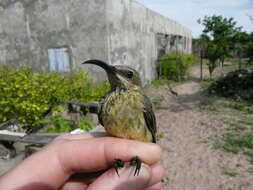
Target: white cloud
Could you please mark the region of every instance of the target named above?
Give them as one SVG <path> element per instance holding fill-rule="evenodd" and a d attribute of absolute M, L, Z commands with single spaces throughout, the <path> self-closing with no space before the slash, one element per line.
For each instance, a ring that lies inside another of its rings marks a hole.
<path fill-rule="evenodd" d="M 252 0 L 187 0 L 189 1 L 183 0 L 150 0 L 136 0 L 149 8 L 165 16 L 178 22 L 179 23 L 184 25 L 189 28 L 193 31 L 193 36 L 198 37 L 202 30 L 202 26 L 197 23 L 197 20 L 204 17 L 206 14 L 210 16 L 214 14 L 219 15 L 226 17 L 233 17 L 237 22 L 239 26 L 243 26 L 243 29 L 249 31 L 247 32 L 253 31 L 253 24 L 250 20 L 247 15 L 248 14 L 253 15 L 253 4 Z"/>

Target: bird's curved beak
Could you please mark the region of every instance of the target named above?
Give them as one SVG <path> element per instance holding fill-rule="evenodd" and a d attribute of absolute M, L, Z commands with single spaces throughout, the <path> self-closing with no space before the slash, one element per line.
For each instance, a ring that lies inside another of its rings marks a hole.
<path fill-rule="evenodd" d="M 93 64 L 98 66 L 102 68 L 108 73 L 114 73 L 116 72 L 116 68 L 113 66 L 107 63 L 100 60 L 88 60 L 82 63 L 83 64 Z"/>

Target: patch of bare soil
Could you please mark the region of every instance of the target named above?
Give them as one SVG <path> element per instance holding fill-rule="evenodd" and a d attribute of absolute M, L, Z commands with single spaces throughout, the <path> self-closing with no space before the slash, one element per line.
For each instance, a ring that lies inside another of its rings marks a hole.
<path fill-rule="evenodd" d="M 158 142 L 164 149 L 163 160 L 163 164 L 166 170 L 166 175 L 163 184 L 163 189 L 178 190 L 253 190 L 253 166 L 249 163 L 244 155 L 236 155 L 218 150 L 213 148 L 214 141 L 215 137 L 220 135 L 226 129 L 226 121 L 230 120 L 232 116 L 228 113 L 220 114 L 211 114 L 199 110 L 200 105 L 210 101 L 210 98 L 202 92 L 197 77 L 199 77 L 199 71 L 197 67 L 191 71 L 190 79 L 174 88 L 178 92 L 178 96 L 169 95 L 169 91 L 165 89 L 150 91 L 150 95 L 164 95 L 163 106 L 166 108 L 162 110 L 157 110 L 156 114 L 159 130 L 165 136 Z"/>

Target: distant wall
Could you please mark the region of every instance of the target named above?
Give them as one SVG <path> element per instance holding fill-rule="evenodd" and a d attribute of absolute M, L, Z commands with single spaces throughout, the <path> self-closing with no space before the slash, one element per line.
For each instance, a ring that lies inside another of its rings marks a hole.
<path fill-rule="evenodd" d="M 113 0 L 106 0 L 107 35 L 108 55 L 108 60 L 115 64 L 123 64 L 130 65 L 140 71 L 143 81 L 151 80 L 155 78 L 156 74 L 155 64 L 159 54 L 159 49 L 164 48 L 166 53 L 176 48 L 188 53 L 191 53 L 191 31 L 179 24 L 162 16 L 138 3 L 132 0 L 117 1 Z M 182 36 L 176 42 L 170 43 L 174 35 L 177 36 Z"/>
<path fill-rule="evenodd" d="M 5 0 L 0 0 L 0 63 L 6 63 L 11 66 L 17 66 L 28 65 L 37 70 L 47 71 L 49 68 L 48 48 L 67 47 L 71 56 L 71 70 L 77 69 L 79 63 L 90 57 L 90 58 L 95 57 L 102 59 L 106 59 L 107 58 L 105 38 L 106 31 L 105 22 L 104 0 L 25 0 L 17 0 L 13 1 Z"/>
<path fill-rule="evenodd" d="M 191 52 L 191 31 L 181 25 L 154 12 L 133 0 L 0 0 L 0 64 L 7 64 L 13 67 L 28 65 L 36 70 L 43 71 L 49 71 L 49 60 L 48 49 L 53 48 L 64 47 L 70 56 L 70 71 L 77 70 L 81 68 L 88 69 L 92 74 L 101 79 L 105 79 L 105 74 L 99 68 L 90 66 L 82 66 L 81 64 L 84 60 L 96 58 L 108 61 L 113 64 L 125 64 L 130 65 L 140 71 L 142 78 L 144 82 L 151 80 L 156 76 L 155 65 L 158 56 L 174 49 L 180 49 L 189 53 Z"/>

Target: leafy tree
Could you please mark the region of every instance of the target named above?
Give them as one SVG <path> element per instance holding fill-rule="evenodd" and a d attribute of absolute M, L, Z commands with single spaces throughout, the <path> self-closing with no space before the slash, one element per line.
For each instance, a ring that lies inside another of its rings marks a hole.
<path fill-rule="evenodd" d="M 203 77 L 203 59 L 207 57 L 207 42 L 201 38 L 195 38 L 197 39 L 193 39 L 192 44 L 193 42 L 193 54 L 194 54 L 200 57 L 200 78 L 202 81 Z"/>
<path fill-rule="evenodd" d="M 207 44 L 207 58 L 208 58 L 210 62 L 209 64 L 212 72 L 216 67 L 218 62 L 223 66 L 225 58 L 229 57 L 234 49 L 235 49 L 235 44 L 233 40 L 235 39 L 235 35 L 239 32 L 240 32 L 241 28 L 236 26 L 236 23 L 233 18 L 224 18 L 221 16 L 212 15 L 214 16 L 205 16 L 203 20 L 199 19 L 198 23 L 203 25 L 204 27 L 201 37 Z M 211 77 L 211 72 L 210 75 Z"/>
<path fill-rule="evenodd" d="M 241 59 L 245 57 L 250 57 L 250 55 L 247 55 L 248 50 L 250 43 L 249 45 L 250 39 L 250 35 L 248 33 L 244 32 L 239 32 L 235 35 L 234 40 L 236 43 L 235 44 L 235 52 L 237 56 L 239 59 L 239 69 L 241 69 L 242 62 Z"/>
<path fill-rule="evenodd" d="M 209 70 L 210 78 L 212 78 L 212 75 L 214 70 L 217 66 L 217 60 L 219 56 L 219 46 L 212 41 L 208 41 L 207 50 L 207 57 L 209 60 L 209 62 L 207 64 Z"/>
<path fill-rule="evenodd" d="M 246 57 L 250 59 L 249 60 L 248 62 L 252 64 L 253 64 L 253 31 L 251 34 L 250 40 L 247 45 L 245 51 Z"/>

